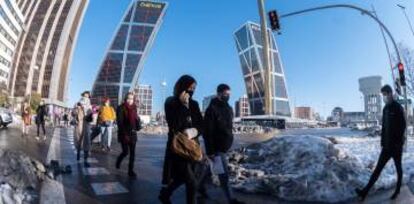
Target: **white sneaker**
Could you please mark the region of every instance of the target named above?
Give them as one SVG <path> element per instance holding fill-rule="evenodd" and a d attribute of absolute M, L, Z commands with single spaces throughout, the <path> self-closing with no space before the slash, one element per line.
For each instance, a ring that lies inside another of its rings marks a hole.
<path fill-rule="evenodd" d="M 41 139 L 37 136 L 36 135 L 36 140 L 39 141 Z"/>

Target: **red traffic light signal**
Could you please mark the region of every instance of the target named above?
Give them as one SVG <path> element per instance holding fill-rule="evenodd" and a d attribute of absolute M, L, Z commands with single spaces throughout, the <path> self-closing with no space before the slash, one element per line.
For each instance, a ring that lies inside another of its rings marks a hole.
<path fill-rule="evenodd" d="M 400 64 L 399 62 L 397 66 L 398 68 L 400 79 L 400 83 L 402 86 L 406 86 L 405 75 L 404 70 L 404 66 L 400 61 Z"/>
<path fill-rule="evenodd" d="M 401 62 L 399 63 L 398 64 L 398 70 L 400 71 L 404 71 L 404 66 Z"/>
<path fill-rule="evenodd" d="M 271 10 L 273 11 L 268 12 L 268 14 L 270 22 L 271 29 L 274 31 L 279 31 L 280 29 L 279 17 L 276 10 Z"/>

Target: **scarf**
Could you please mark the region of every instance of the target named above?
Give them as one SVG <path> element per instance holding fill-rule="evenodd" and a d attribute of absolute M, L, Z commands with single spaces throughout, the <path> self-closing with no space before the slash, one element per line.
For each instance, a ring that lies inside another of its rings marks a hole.
<path fill-rule="evenodd" d="M 129 104 L 125 102 L 124 105 L 126 111 L 125 115 L 127 120 L 129 124 L 132 129 L 135 129 L 137 125 L 136 123 L 137 119 L 137 115 L 136 108 L 135 104 L 129 105 Z"/>

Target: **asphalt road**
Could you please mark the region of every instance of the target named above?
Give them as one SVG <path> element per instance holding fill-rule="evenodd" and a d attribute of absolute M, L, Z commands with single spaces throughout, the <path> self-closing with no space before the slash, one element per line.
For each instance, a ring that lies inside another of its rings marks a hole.
<path fill-rule="evenodd" d="M 165 149 L 166 137 L 162 135 L 158 136 L 140 135 L 136 149 L 136 153 L 135 168 L 139 178 L 132 180 L 127 176 L 127 168 L 128 162 L 127 157 L 119 170 L 115 168 L 115 161 L 121 150 L 115 136 L 113 139 L 111 152 L 107 153 L 101 151 L 97 148 L 91 153 L 90 160 L 91 168 L 85 168 L 82 162 L 77 162 L 73 141 L 73 129 L 57 128 L 56 129 L 48 128 L 47 133 L 49 137 L 46 141 L 36 141 L 34 136 L 35 132 L 33 127 L 30 135 L 26 137 L 22 137 L 19 129 L 14 128 L 0 129 L 0 147 L 3 148 L 19 150 L 45 163 L 51 150 L 59 152 L 59 161 L 65 165 L 71 165 L 73 170 L 72 174 L 62 176 L 61 185 L 63 187 L 62 196 L 63 200 L 57 201 L 60 203 L 85 203 L 89 204 L 98 203 L 127 203 L 152 204 L 159 203 L 157 199 L 158 193 L 161 186 L 162 164 Z M 414 203 L 413 195 L 407 186 L 402 189 L 402 193 L 398 200 L 394 202 L 390 202 L 387 198 L 392 194 L 392 190 L 379 192 L 371 196 L 365 203 L 394 203 L 402 204 Z M 273 203 L 293 203 L 278 200 L 272 197 L 260 195 L 253 195 L 236 192 L 236 196 L 247 203 L 258 203 L 262 204 Z M 223 194 L 218 188 L 210 187 L 209 192 L 212 199 L 203 202 L 205 203 L 225 203 Z M 185 203 L 184 187 L 182 187 L 172 196 L 172 202 L 178 204 Z M 256 138 L 237 137 L 235 145 L 237 147 L 241 146 L 267 138 Z M 350 201 L 346 203 L 359 203 L 355 201 Z M 50 142 L 53 135 L 54 141 Z"/>

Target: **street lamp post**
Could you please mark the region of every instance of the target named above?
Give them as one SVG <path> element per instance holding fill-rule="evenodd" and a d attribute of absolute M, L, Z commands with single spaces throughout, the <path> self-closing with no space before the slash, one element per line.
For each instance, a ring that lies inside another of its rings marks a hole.
<path fill-rule="evenodd" d="M 413 35 L 414 37 L 414 30 L 410 20 L 406 12 L 406 7 L 401 5 L 402 4 L 397 4 L 397 6 L 401 8 L 401 9 L 404 14 L 408 24 Z"/>
<path fill-rule="evenodd" d="M 165 100 L 165 95 L 166 95 L 165 93 L 167 85 L 167 83 L 165 79 L 161 82 L 162 90 L 162 103 L 161 103 L 162 105 Z M 161 126 L 164 127 L 164 123 L 165 115 L 162 107 L 161 112 Z"/>

